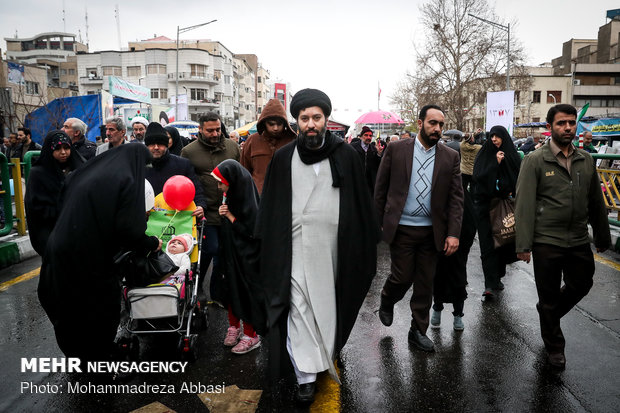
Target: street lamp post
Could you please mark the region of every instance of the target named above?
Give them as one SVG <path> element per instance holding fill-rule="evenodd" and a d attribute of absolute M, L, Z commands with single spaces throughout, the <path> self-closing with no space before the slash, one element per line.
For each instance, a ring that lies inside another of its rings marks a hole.
<path fill-rule="evenodd" d="M 550 93 L 548 95 L 550 98 L 551 96 L 554 102 L 554 105 L 558 104 L 557 103 L 555 95 L 554 95 Z"/>
<path fill-rule="evenodd" d="M 468 12 L 468 15 L 482 21 L 487 23 L 493 26 L 506 31 L 507 33 L 507 60 L 506 83 L 506 91 L 510 90 L 510 73 L 509 75 L 510 69 L 510 23 L 507 26 L 494 22 L 488 20 L 474 15 Z"/>
<path fill-rule="evenodd" d="M 175 87 L 175 121 L 178 121 L 178 90 L 179 86 L 178 82 L 179 76 L 178 69 L 179 71 L 179 37 L 180 33 L 182 33 L 204 26 L 217 21 L 215 18 L 214 20 L 204 23 L 187 27 L 181 28 L 177 26 L 176 52 L 176 63 L 175 82 L 176 86 Z"/>

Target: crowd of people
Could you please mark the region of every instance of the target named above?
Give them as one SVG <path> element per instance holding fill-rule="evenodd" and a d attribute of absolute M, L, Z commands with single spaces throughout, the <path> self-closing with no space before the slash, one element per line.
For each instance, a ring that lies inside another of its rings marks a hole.
<path fill-rule="evenodd" d="M 49 132 L 28 181 L 25 201 L 30 237 L 35 250 L 43 257 L 38 296 L 53 325 L 59 346 L 66 355 L 91 360 L 110 358 L 119 319 L 120 276 L 112 257 L 124 247 L 151 251 L 161 249 L 162 241 L 144 234 L 147 220 L 143 196 L 146 179 L 158 194 L 169 177 L 186 175 L 195 185 L 193 216 L 207 218 L 200 267 L 203 274 L 212 263 L 209 297 L 225 306 L 229 324 L 223 343 L 235 354 L 244 354 L 268 343 L 270 376 L 273 381 L 295 377 L 297 401 L 310 404 L 315 398 L 317 374 L 326 371 L 339 383 L 335 362 L 349 336 L 376 271 L 378 241 L 383 240 L 390 247 L 391 271 L 381 290 L 378 318 L 386 326 L 393 324 L 395 304 L 413 287 L 409 343 L 426 352 L 436 351 L 426 329 L 440 327 L 444 303 L 453 304 L 453 329 L 463 331 L 468 257 L 477 232 L 480 246 L 486 301 L 498 298 L 507 264 L 533 256 L 542 336 L 552 366 L 565 368 L 564 341 L 559 320 L 591 289 L 594 267 L 587 226 L 592 225 L 596 250 L 603 251 L 610 245 L 609 226 L 596 171 L 588 151 L 573 147 L 577 112 L 571 105 L 555 105 L 546 118 L 552 138 L 522 160 L 503 126 L 493 126 L 485 139 L 481 130 L 454 144 L 440 143 L 445 120 L 443 108 L 431 104 L 420 108 L 415 138 L 407 131 L 384 142 L 373 138 L 373 131 L 366 125 L 355 139 L 345 141 L 326 128 L 332 107 L 328 95 L 317 89 L 302 89 L 294 95 L 289 108 L 299 130 L 293 131 L 280 100 L 270 99 L 257 122 L 257 130 L 240 146 L 236 132 L 229 136 L 218 114 L 209 111 L 200 118 L 198 138 L 186 145 L 174 128 L 134 117 L 128 139 L 126 122 L 116 116 L 105 121 L 106 142 L 98 146 L 85 139 L 86 127 L 80 119 L 68 118 L 62 129 Z M 499 247 L 494 243 L 490 212 L 499 199 L 515 201 L 516 238 Z M 88 346 L 77 338 L 75 303 L 80 303 L 79 323 L 96 323 L 100 327 L 87 330 Z"/>

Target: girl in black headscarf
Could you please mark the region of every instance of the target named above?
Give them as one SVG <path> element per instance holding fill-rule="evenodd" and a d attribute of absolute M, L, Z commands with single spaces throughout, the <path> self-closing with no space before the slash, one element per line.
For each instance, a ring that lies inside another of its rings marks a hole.
<path fill-rule="evenodd" d="M 145 175 L 146 163 L 152 158 L 145 145 L 121 145 L 94 158 L 77 170 L 67 179 L 61 195 L 61 211 L 55 227 L 48 240 L 43 258 L 38 289 L 39 299 L 54 327 L 58 345 L 67 357 L 78 357 L 84 360 L 105 360 L 110 358 L 114 349 L 113 345 L 120 317 L 121 290 L 120 277 L 113 258 L 119 251 L 141 249 L 146 252 L 161 248 L 161 240 L 145 235 L 146 225 L 145 202 Z"/>
<path fill-rule="evenodd" d="M 489 138 L 483 145 L 476 158 L 473 173 L 473 197 L 477 220 L 482 263 L 485 281 L 485 289 L 482 295 L 489 298 L 493 296 L 493 290 L 502 290 L 504 286 L 500 279 L 506 273 L 506 264 L 516 261 L 515 247 L 514 243 L 495 249 L 492 234 L 492 229 L 490 219 L 490 205 L 493 198 L 509 198 L 515 194 L 521 159 L 514 146 L 508 131 L 502 126 L 493 126 L 489 133 Z"/>
<path fill-rule="evenodd" d="M 60 212 L 59 203 L 59 196 L 66 177 L 86 161 L 77 151 L 72 150 L 71 141 L 67 134 L 60 130 L 53 130 L 48 133 L 43 142 L 40 156 L 32 168 L 28 179 L 26 192 L 24 200 L 30 240 L 34 249 L 39 255 L 43 255 L 47 241 L 55 225 Z"/>
<path fill-rule="evenodd" d="M 260 346 L 260 339 L 255 330 L 252 322 L 260 310 L 261 295 L 258 288 L 254 284 L 258 275 L 259 243 L 253 236 L 258 208 L 259 196 L 251 175 L 238 161 L 228 159 L 222 162 L 214 169 L 211 175 L 218 181 L 218 186 L 225 194 L 223 202 L 219 209 L 219 214 L 223 216 L 220 243 L 221 268 L 226 280 L 229 327 L 224 343 L 227 346 L 233 346 L 231 351 L 236 354 L 244 354 Z M 240 324 L 243 319 L 243 332 Z"/>
<path fill-rule="evenodd" d="M 171 126 L 166 126 L 165 129 L 169 135 L 172 140 L 172 142 L 169 148 L 170 153 L 175 155 L 180 156 L 182 150 L 184 146 L 184 144 L 178 131 L 175 127 Z"/>

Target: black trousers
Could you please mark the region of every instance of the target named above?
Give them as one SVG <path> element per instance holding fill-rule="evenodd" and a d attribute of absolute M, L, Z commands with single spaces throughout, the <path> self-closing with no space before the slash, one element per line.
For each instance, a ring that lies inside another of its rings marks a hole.
<path fill-rule="evenodd" d="M 595 268 L 593 254 L 589 244 L 568 248 L 564 248 L 547 244 L 534 244 L 532 250 L 536 286 L 539 298 L 537 309 L 539 313 L 542 339 L 548 352 L 552 353 L 564 351 L 565 341 L 560 325 L 560 319 L 572 309 L 581 299 L 587 295 L 593 284 L 593 276 Z M 564 285 L 560 286 L 563 278 Z"/>
<path fill-rule="evenodd" d="M 432 227 L 416 227 L 399 225 L 393 241 L 390 245 L 391 261 L 391 274 L 385 282 L 382 292 L 382 303 L 392 305 L 401 300 L 413 284 L 413 292 L 410 302 L 412 317 L 411 327 L 419 330 L 422 334 L 426 333 L 429 323 L 429 312 L 432 304 L 433 282 L 437 260 L 437 251 L 435 247 Z"/>

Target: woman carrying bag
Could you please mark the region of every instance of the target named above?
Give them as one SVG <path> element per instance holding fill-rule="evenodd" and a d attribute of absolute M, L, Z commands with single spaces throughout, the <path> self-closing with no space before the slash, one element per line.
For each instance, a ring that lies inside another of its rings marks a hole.
<path fill-rule="evenodd" d="M 491 208 L 498 206 L 509 206 L 515 193 L 521 158 L 517 151 L 507 130 L 502 126 L 493 126 L 489 133 L 489 138 L 482 147 L 476 158 L 473 173 L 473 191 L 474 207 L 477 221 L 482 263 L 485 282 L 485 289 L 482 295 L 486 298 L 492 298 L 495 290 L 503 290 L 504 286 L 501 280 L 506 271 L 506 264 L 516 261 L 514 238 L 509 242 L 497 248 L 493 235 L 493 223 L 491 219 Z"/>

